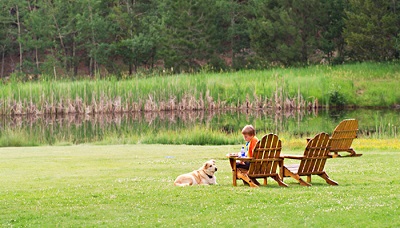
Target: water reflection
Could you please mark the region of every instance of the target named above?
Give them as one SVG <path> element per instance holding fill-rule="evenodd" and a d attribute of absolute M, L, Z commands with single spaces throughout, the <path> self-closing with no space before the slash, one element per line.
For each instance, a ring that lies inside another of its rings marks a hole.
<path fill-rule="evenodd" d="M 273 132 L 279 134 L 288 134 L 294 137 L 310 136 L 322 131 L 330 133 L 341 120 L 348 118 L 355 118 L 359 120 L 359 137 L 370 137 L 381 138 L 386 137 L 397 138 L 400 124 L 400 113 L 392 110 L 375 110 L 357 109 L 359 110 L 304 111 L 278 112 L 265 110 L 261 111 L 247 110 L 232 110 L 205 112 L 176 111 L 172 112 L 139 112 L 104 115 L 65 115 L 37 116 L 33 115 L 25 116 L 0 116 L 0 137 L 16 132 L 37 142 L 49 144 L 56 142 L 64 141 L 77 143 L 101 141 L 105 136 L 139 137 L 144 134 L 166 131 L 180 131 L 194 128 L 209 129 L 230 134 L 237 134 L 244 125 L 249 124 L 255 125 L 259 133 Z"/>

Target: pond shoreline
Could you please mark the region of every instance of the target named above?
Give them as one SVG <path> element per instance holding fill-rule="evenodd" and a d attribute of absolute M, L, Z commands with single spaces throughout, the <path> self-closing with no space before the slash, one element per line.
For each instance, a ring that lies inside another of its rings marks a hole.
<path fill-rule="evenodd" d="M 330 133 L 341 120 L 351 118 L 359 119 L 359 128 L 358 137 L 368 139 L 397 139 L 400 134 L 400 112 L 390 109 L 356 109 L 348 110 L 338 109 L 302 111 L 297 110 L 276 112 L 272 110 L 248 110 L 182 111 L 144 112 L 140 112 L 105 114 L 31 115 L 0 116 L 0 146 L 26 146 L 94 143 L 95 144 L 176 144 L 199 145 L 231 145 L 244 143 L 239 131 L 245 124 L 252 124 L 256 127 L 257 135 L 261 135 L 273 132 L 288 140 L 293 139 L 299 139 L 312 136 L 320 132 Z M 303 146 L 303 140 L 298 144 Z"/>

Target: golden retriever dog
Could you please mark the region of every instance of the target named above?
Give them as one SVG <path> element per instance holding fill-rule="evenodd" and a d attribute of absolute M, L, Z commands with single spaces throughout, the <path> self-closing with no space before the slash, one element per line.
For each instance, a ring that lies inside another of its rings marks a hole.
<path fill-rule="evenodd" d="M 215 164 L 215 160 L 211 160 L 206 162 L 205 161 L 204 165 L 197 170 L 193 171 L 190 173 L 183 174 L 177 177 L 174 183 L 175 186 L 181 186 L 200 185 L 204 185 L 217 184 L 216 182 L 216 178 L 214 174 L 217 170 L 217 168 Z"/>

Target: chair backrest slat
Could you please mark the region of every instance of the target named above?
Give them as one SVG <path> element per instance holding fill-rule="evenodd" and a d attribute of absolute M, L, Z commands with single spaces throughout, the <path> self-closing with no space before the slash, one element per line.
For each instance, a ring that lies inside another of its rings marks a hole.
<path fill-rule="evenodd" d="M 306 148 L 304 152 L 304 159 L 300 163 L 298 171 L 299 175 L 304 174 L 308 174 L 322 172 L 324 169 L 325 164 L 328 157 L 329 150 L 330 148 L 331 140 L 328 134 L 324 133 L 318 134 L 312 139 L 308 142 Z"/>
<path fill-rule="evenodd" d="M 279 163 L 283 160 L 280 156 L 282 146 L 281 145 L 281 140 L 279 140 L 278 136 L 274 134 L 269 134 L 264 136 L 261 140 L 258 141 L 253 151 L 253 156 L 254 160 L 250 164 L 248 175 L 263 175 L 267 176 L 270 174 L 275 174 Z"/>
<path fill-rule="evenodd" d="M 344 151 L 348 150 L 351 146 L 353 141 L 357 136 L 358 128 L 358 120 L 354 119 L 346 119 L 341 122 L 334 130 L 331 137 L 331 151 Z"/>

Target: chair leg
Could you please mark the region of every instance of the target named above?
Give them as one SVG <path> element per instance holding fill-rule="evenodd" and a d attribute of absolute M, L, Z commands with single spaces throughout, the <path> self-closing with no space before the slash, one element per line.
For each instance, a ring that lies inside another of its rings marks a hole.
<path fill-rule="evenodd" d="M 311 175 L 307 175 L 307 182 L 310 183 L 311 183 Z"/>
<path fill-rule="evenodd" d="M 238 169 L 237 172 L 237 177 L 241 179 L 247 183 L 248 183 L 250 187 L 258 187 L 258 185 L 257 185 L 247 176 L 248 175 L 244 173 Z"/>
<path fill-rule="evenodd" d="M 337 152 L 329 152 L 327 156 L 330 158 L 334 158 L 341 157 L 341 155 Z"/>
<path fill-rule="evenodd" d="M 280 185 L 278 186 L 284 187 L 288 187 L 288 185 L 282 181 L 281 177 L 277 175 L 278 176 L 273 176 L 272 178 Z"/>
<path fill-rule="evenodd" d="M 254 183 L 259 186 L 260 185 L 261 185 L 256 178 L 250 178 L 253 182 Z M 264 182 L 265 186 L 266 184 L 265 183 L 265 179 Z"/>
<path fill-rule="evenodd" d="M 333 185 L 337 185 L 339 184 L 335 181 L 329 178 L 329 176 L 325 173 L 321 174 L 318 174 L 319 176 L 325 180 L 328 184 Z"/>
<path fill-rule="evenodd" d="M 232 169 L 232 182 L 233 186 L 237 186 L 237 173 L 236 160 L 232 158 L 228 159 L 230 160 L 230 164 Z"/>
<path fill-rule="evenodd" d="M 233 186 L 237 186 L 237 171 L 235 170 L 236 171 L 232 171 L 232 182 Z"/>
<path fill-rule="evenodd" d="M 353 150 L 355 149 L 350 148 L 350 149 L 342 151 L 342 152 L 346 152 L 350 153 L 349 155 L 345 155 L 343 156 L 337 152 L 330 152 L 328 155 L 328 157 L 333 158 L 342 157 L 340 158 L 347 157 L 357 157 L 362 156 L 362 154 L 358 154 Z"/>
<path fill-rule="evenodd" d="M 303 180 L 299 175 L 296 174 L 294 175 L 298 177 L 293 177 L 299 182 L 301 186 L 308 186 L 306 187 L 311 186 L 313 185 Z"/>
<path fill-rule="evenodd" d="M 292 172 L 285 167 L 284 168 L 284 175 L 285 177 L 289 176 L 295 179 L 299 182 L 301 186 L 311 186 L 311 184 L 306 182 L 307 181 L 304 181 L 296 172 L 296 174 Z"/>
<path fill-rule="evenodd" d="M 347 151 L 351 154 L 348 156 L 359 157 L 357 156 L 362 156 L 362 154 L 358 154 L 351 148 Z"/>

